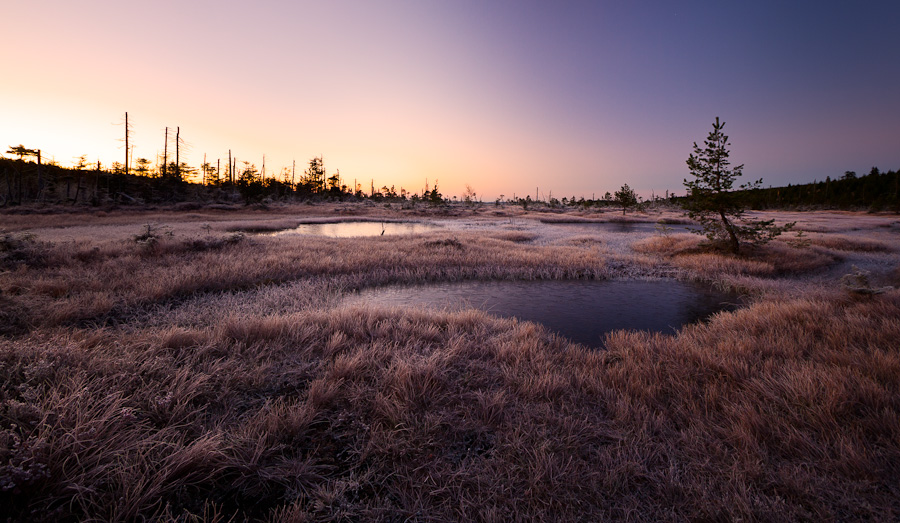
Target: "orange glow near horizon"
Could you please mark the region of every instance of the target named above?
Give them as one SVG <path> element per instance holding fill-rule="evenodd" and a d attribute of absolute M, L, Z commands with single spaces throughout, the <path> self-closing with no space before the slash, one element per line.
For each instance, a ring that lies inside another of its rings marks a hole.
<path fill-rule="evenodd" d="M 179 127 L 188 146 L 184 160 L 193 167 L 232 155 L 260 167 L 265 154 L 267 175 L 296 164 L 300 174 L 311 157 L 322 155 L 329 173 L 339 169 L 343 180 L 419 191 L 436 180 L 445 196 L 460 195 L 468 184 L 486 200 L 540 192 L 560 197 L 599 195 L 627 183 L 642 195 L 681 190 L 692 142 L 702 141 L 716 115 L 726 121 L 735 163 L 745 163 L 747 179 L 763 177 L 767 185 L 805 182 L 877 165 L 885 169 L 898 168 L 895 138 L 900 132 L 899 103 L 892 76 L 866 83 L 870 70 L 895 71 L 900 52 L 884 40 L 893 32 L 878 29 L 898 8 L 823 8 L 814 22 L 800 8 L 785 10 L 785 22 L 774 21 L 764 6 L 732 6 L 713 11 L 686 7 L 649 12 L 629 6 L 510 6 L 476 3 L 433 4 L 392 0 L 374 3 L 353 0 L 337 3 L 262 1 L 253 5 L 235 1 L 185 3 L 162 0 L 151 5 L 99 0 L 88 4 L 50 0 L 18 3 L 3 7 L 10 24 L 0 36 L 0 45 L 16 58 L 0 83 L 0 145 L 36 148 L 62 165 L 72 165 L 79 156 L 108 165 L 124 161 L 124 112 L 129 111 L 134 158 L 156 159 L 162 152 L 164 127 Z M 698 27 L 711 18 L 735 28 L 717 60 L 698 65 L 695 57 L 709 48 Z M 852 18 L 870 30 L 848 39 L 826 38 Z"/>

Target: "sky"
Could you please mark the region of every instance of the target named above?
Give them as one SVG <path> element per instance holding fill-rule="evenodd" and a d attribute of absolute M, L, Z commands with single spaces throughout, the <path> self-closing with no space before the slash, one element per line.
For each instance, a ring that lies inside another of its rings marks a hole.
<path fill-rule="evenodd" d="M 329 174 L 339 170 L 344 183 L 404 188 L 415 193 L 436 183 L 444 196 L 461 195 L 468 185 L 486 201 L 500 196 L 597 197 L 626 183 L 643 195 L 684 192 L 683 179 L 690 176 L 685 163 L 695 141 L 703 143 L 716 116 L 725 121 L 734 164 L 744 164 L 744 181 L 762 178 L 764 187 L 839 177 L 847 170 L 900 169 L 900 3 L 896 1 L 565 1 L 358 1 L 216 0 L 135 2 L 116 0 L 14 0 L 3 5 L 4 28 L 0 35 L 5 60 L 0 73 L 0 147 L 22 144 L 65 166 L 84 154 L 91 163 L 124 162 L 124 114 L 128 111 L 134 157 L 155 160 L 163 151 L 164 129 L 177 127 L 188 146 L 184 159 L 194 167 L 235 156 L 273 174 L 296 163 L 299 174 L 312 157 L 322 155 Z"/>

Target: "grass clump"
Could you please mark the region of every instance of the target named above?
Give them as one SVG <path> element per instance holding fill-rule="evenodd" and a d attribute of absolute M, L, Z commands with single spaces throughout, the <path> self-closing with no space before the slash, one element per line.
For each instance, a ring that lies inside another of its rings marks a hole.
<path fill-rule="evenodd" d="M 463 245 L 458 239 L 454 238 L 445 238 L 447 239 L 433 240 L 424 241 L 424 245 L 427 247 L 446 247 L 454 249 L 464 249 Z"/>
<path fill-rule="evenodd" d="M 839 251 L 874 252 L 886 253 L 892 251 L 891 247 L 883 242 L 877 240 L 865 238 L 857 238 L 840 235 L 818 235 L 808 240 L 811 244 Z"/>
<path fill-rule="evenodd" d="M 492 237 L 497 239 L 514 243 L 526 243 L 534 241 L 537 237 L 536 235 L 531 233 L 518 231 L 509 231 L 492 234 Z"/>
<path fill-rule="evenodd" d="M 28 330 L 31 322 L 31 314 L 27 307 L 16 298 L 0 292 L 0 336 L 21 334 Z"/>
<path fill-rule="evenodd" d="M 45 254 L 33 235 L 25 233 L 0 233 L 0 270 L 8 270 L 13 269 L 19 266 L 39 266 L 43 264 L 45 260 Z"/>
<path fill-rule="evenodd" d="M 157 244 L 162 238 L 170 238 L 174 236 L 174 234 L 169 227 L 162 225 L 148 223 L 145 225 L 146 229 L 139 234 L 135 235 L 133 239 L 138 245 L 153 246 Z"/>
<path fill-rule="evenodd" d="M 836 256 L 823 249 L 817 248 L 799 248 L 780 242 L 772 242 L 761 245 L 746 245 L 741 253 L 737 255 L 710 248 L 694 235 L 684 234 L 669 234 L 646 238 L 635 243 L 632 248 L 639 253 L 659 255 L 664 257 L 672 264 L 692 271 L 705 277 L 715 277 L 721 275 L 742 275 L 765 276 L 806 273 L 826 268 L 836 260 Z"/>

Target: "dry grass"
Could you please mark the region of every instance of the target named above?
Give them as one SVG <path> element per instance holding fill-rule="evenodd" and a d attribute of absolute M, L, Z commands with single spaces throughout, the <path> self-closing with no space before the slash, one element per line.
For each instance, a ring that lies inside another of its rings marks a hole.
<path fill-rule="evenodd" d="M 537 235 L 530 233 L 518 231 L 511 231 L 507 232 L 492 233 L 491 237 L 502 240 L 517 243 L 525 243 L 530 242 L 536 239 Z"/>
<path fill-rule="evenodd" d="M 339 278 L 347 287 L 473 279 L 544 279 L 605 278 L 610 275 L 602 259 L 591 251 L 572 247 L 526 246 L 469 233 L 429 241 L 420 237 L 343 239 L 327 239 L 310 237 L 198 239 L 163 238 L 149 244 L 126 242 L 96 246 L 87 242 L 48 246 L 48 259 L 40 268 L 23 265 L 21 269 L 3 275 L 0 282 L 31 314 L 31 320 L 37 327 L 88 321 L 124 321 L 132 309 L 202 293 L 222 292 L 307 278 Z"/>
<path fill-rule="evenodd" d="M 292 514 L 313 520 L 402 518 L 467 519 L 837 519 L 896 518 L 900 513 L 895 471 L 900 467 L 900 395 L 895 378 L 900 369 L 895 341 L 900 335 L 900 292 L 874 301 L 792 301 L 761 304 L 688 328 L 676 337 L 619 332 L 609 335 L 605 353 L 569 346 L 531 324 L 492 319 L 479 312 L 435 313 L 351 309 L 266 317 L 228 317 L 218 327 L 138 331 L 55 331 L 0 344 L 3 384 L 3 505 L 12 514 L 31 519 L 78 519 L 129 520 L 139 516 L 199 514 L 213 506 L 223 513 L 253 518 Z"/>
<path fill-rule="evenodd" d="M 861 238 L 849 237 L 845 235 L 817 235 L 809 240 L 812 245 L 819 246 L 834 250 L 843 251 L 874 252 L 890 252 L 894 249 L 884 242 L 867 238 Z"/>
<path fill-rule="evenodd" d="M 746 247 L 740 257 L 708 249 L 698 235 L 683 233 L 665 236 L 654 236 L 635 243 L 632 248 L 639 253 L 660 255 L 676 266 L 708 278 L 739 275 L 768 276 L 803 273 L 820 270 L 827 267 L 836 261 L 837 255 L 829 250 L 816 247 L 799 248 L 780 242 L 772 242 L 762 246 Z"/>
<path fill-rule="evenodd" d="M 652 236 L 637 242 L 631 247 L 637 252 L 649 254 L 658 254 L 672 256 L 684 254 L 698 253 L 702 251 L 700 246 L 702 239 L 698 236 L 694 234 L 684 233 Z"/>
<path fill-rule="evenodd" d="M 484 234 L 460 233 L 384 239 L 173 237 L 142 245 L 129 241 L 29 242 L 40 258 L 24 257 L 0 275 L 0 315 L 12 315 L 21 327 L 0 333 L 0 505 L 6 518 L 37 521 L 228 520 L 318 521 L 351 520 L 897 520 L 900 516 L 900 351 L 900 290 L 857 300 L 837 290 L 808 288 L 795 274 L 816 273 L 834 262 L 838 246 L 795 248 L 774 243 L 741 259 L 701 251 L 693 234 L 650 238 L 634 246 L 638 254 L 603 251 L 591 242 L 542 246 Z M 337 298 L 348 289 L 389 283 L 463 279 L 604 277 L 665 269 L 672 264 L 700 279 L 721 279 L 759 291 L 749 307 L 667 335 L 617 331 L 607 336 L 605 351 L 593 352 L 551 334 L 535 324 L 493 318 L 477 311 L 446 312 L 340 307 Z M 859 253 L 893 260 L 892 251 Z"/>

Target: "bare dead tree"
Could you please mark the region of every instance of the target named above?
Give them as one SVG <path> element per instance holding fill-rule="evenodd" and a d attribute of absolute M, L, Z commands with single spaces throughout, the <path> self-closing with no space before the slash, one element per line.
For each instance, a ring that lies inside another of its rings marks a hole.
<path fill-rule="evenodd" d="M 167 175 L 167 157 L 168 135 L 168 127 L 166 127 L 165 130 L 164 145 L 164 149 L 161 174 L 164 179 Z"/>
<path fill-rule="evenodd" d="M 130 150 L 130 144 L 129 140 L 130 136 L 130 126 L 128 118 L 128 112 L 125 112 L 125 174 L 128 175 L 130 171 L 130 160 L 129 156 Z"/>
<path fill-rule="evenodd" d="M 176 151 L 175 174 L 176 178 L 180 180 L 181 178 L 180 155 L 180 147 L 181 143 L 180 136 L 180 126 L 176 128 Z"/>
<path fill-rule="evenodd" d="M 44 188 L 44 181 L 42 173 L 41 149 L 35 150 L 36 154 L 37 164 L 38 186 L 38 198 L 41 199 L 43 198 Z"/>

